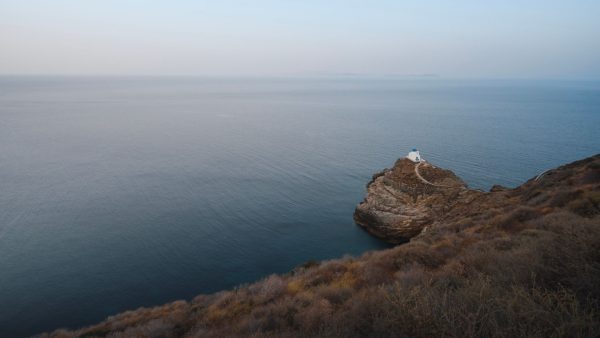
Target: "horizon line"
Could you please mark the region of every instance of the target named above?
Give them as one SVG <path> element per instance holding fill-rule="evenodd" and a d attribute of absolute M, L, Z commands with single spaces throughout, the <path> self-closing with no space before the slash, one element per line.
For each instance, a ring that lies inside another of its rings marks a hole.
<path fill-rule="evenodd" d="M 267 74 L 269 75 L 251 74 L 232 75 L 228 74 L 213 75 L 205 74 L 161 74 L 139 73 L 126 74 L 110 73 L 81 73 L 77 74 L 69 73 L 0 73 L 0 77 L 52 77 L 75 78 L 80 77 L 131 78 L 194 78 L 217 79 L 316 79 L 321 78 L 325 79 L 329 78 L 342 79 L 386 79 L 390 80 L 399 79 L 445 80 L 511 80 L 534 81 L 552 80 L 553 81 L 600 81 L 600 77 L 564 76 L 456 76 L 445 76 L 433 73 L 413 74 L 373 74 L 351 73 L 332 73 L 328 74 L 324 73 L 302 74 Z"/>

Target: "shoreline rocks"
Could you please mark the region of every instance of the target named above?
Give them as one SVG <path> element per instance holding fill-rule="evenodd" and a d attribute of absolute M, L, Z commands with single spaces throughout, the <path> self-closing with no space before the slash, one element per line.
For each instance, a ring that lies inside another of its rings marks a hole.
<path fill-rule="evenodd" d="M 393 244 L 403 243 L 421 234 L 425 228 L 429 234 L 433 231 L 459 231 L 477 224 L 480 229 L 502 226 L 508 231 L 515 231 L 530 219 L 534 219 L 557 209 L 565 209 L 584 217 L 591 217 L 600 214 L 600 194 L 597 189 L 600 178 L 600 154 L 588 158 L 555 168 L 533 178 L 513 189 L 495 185 L 487 192 L 471 189 L 451 171 L 438 168 L 428 163 L 415 163 L 405 158 L 397 160 L 393 168 L 377 173 L 367 187 L 366 198 L 355 208 L 354 219 L 357 224 L 373 235 Z"/>
<path fill-rule="evenodd" d="M 395 244 L 406 242 L 411 238 L 419 235 L 426 226 L 443 217 L 445 213 L 451 209 L 457 204 L 464 204 L 485 193 L 468 189 L 465 183 L 452 172 L 434 166 L 426 162 L 416 163 L 406 158 L 400 158 L 391 169 L 386 169 L 373 175 L 373 179 L 367 185 L 367 194 L 365 198 L 356 208 L 354 214 L 354 219 L 357 224 L 375 236 Z"/>

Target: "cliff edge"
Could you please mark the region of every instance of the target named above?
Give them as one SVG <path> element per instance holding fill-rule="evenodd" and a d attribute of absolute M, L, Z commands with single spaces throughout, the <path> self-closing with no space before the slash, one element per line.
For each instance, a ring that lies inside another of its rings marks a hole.
<path fill-rule="evenodd" d="M 419 234 L 429 224 L 442 218 L 450 210 L 459 205 L 469 204 L 484 193 L 468 189 L 462 180 L 449 170 L 444 170 L 426 162 L 416 163 L 406 158 L 398 159 L 393 167 L 375 174 L 367 186 L 367 196 L 356 208 L 354 215 L 355 222 L 377 237 L 393 243 L 402 243 Z"/>
<path fill-rule="evenodd" d="M 355 222 L 374 235 L 392 243 L 400 243 L 428 231 L 451 226 L 467 228 L 474 223 L 493 224 L 501 223 L 508 227 L 518 227 L 525 221 L 539 217 L 562 208 L 566 208 L 583 216 L 590 216 L 600 213 L 597 181 L 600 176 L 600 155 L 592 157 L 553 169 L 529 180 L 515 189 L 510 189 L 497 185 L 493 186 L 489 192 L 470 189 L 451 171 L 438 168 L 428 163 L 415 163 L 407 159 L 399 159 L 392 169 L 387 169 L 374 175 L 372 180 L 367 186 L 367 196 L 356 208 L 354 215 Z"/>

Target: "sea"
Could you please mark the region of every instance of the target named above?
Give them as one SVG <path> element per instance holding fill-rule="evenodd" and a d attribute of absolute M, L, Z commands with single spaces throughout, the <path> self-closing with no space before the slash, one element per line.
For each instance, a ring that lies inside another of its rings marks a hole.
<path fill-rule="evenodd" d="M 409 78 L 323 77 L 299 78 L 256 78 L 64 76 L 1 76 L 0 81 L 0 337 L 22 337 L 59 328 L 75 328 L 95 323 L 122 311 L 151 306 L 235 287 L 277 273 L 284 273 L 310 260 L 325 260 L 390 247 L 353 224 L 353 208 L 365 197 L 365 187 L 374 173 L 392 165 L 415 147 L 425 160 L 458 174 L 470 187 L 487 190 L 494 184 L 515 187 L 544 170 L 600 153 L 600 80 L 549 80 Z"/>

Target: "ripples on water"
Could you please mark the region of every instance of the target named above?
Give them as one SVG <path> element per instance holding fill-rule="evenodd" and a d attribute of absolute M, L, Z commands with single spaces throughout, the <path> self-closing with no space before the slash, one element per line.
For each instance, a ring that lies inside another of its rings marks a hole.
<path fill-rule="evenodd" d="M 597 153 L 600 149 L 600 84 L 596 82 L 458 81 L 432 80 L 309 80 L 287 79 L 254 80 L 173 78 L 62 78 L 0 77 L 0 272 L 0 336 L 25 335 L 62 326 L 78 326 L 98 321 L 121 310 L 162 303 L 231 287 L 277 272 L 284 272 L 309 259 L 324 259 L 386 247 L 353 225 L 352 212 L 372 174 L 417 146 L 428 161 L 453 170 L 473 187 L 488 189 L 493 183 L 515 186 L 545 169 Z"/>

